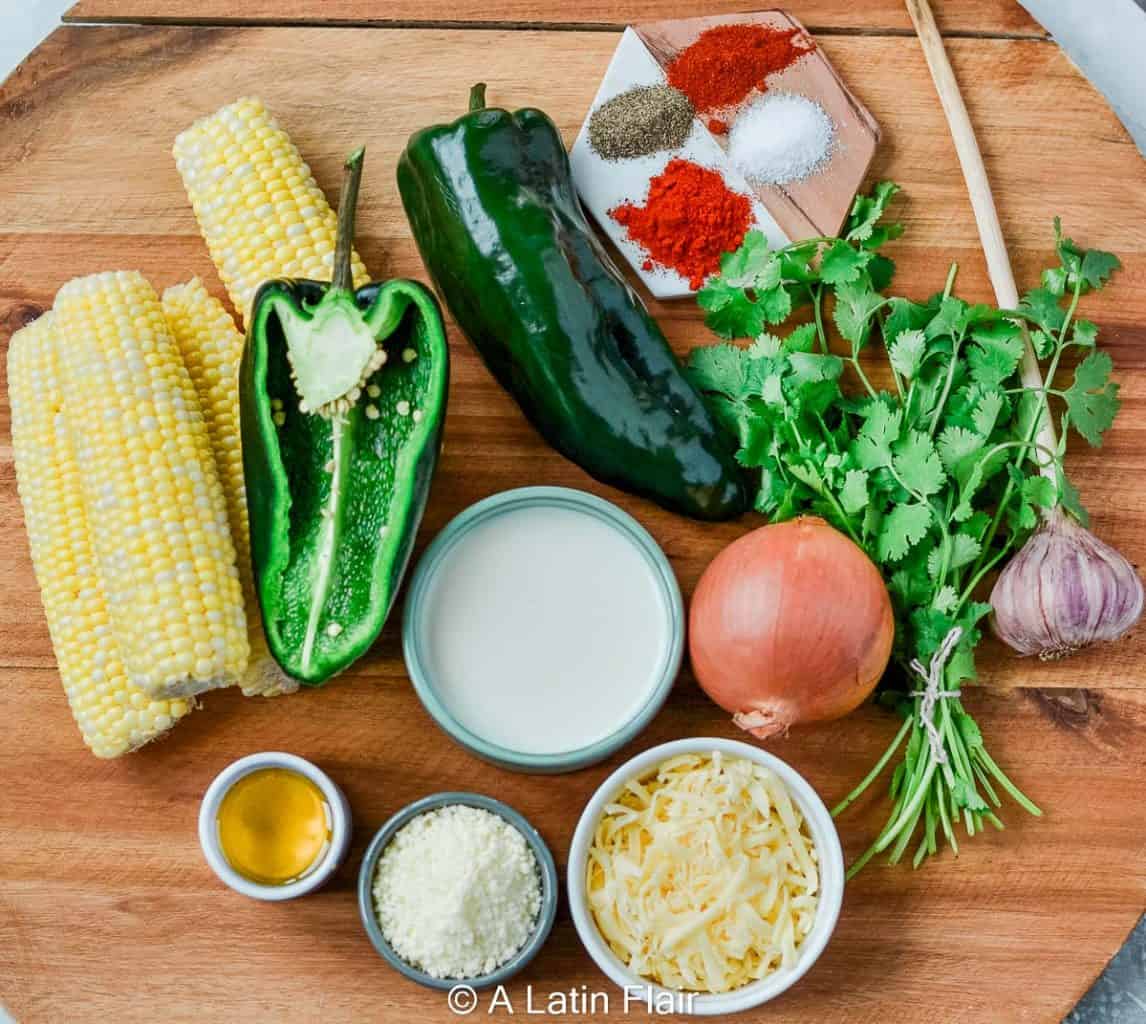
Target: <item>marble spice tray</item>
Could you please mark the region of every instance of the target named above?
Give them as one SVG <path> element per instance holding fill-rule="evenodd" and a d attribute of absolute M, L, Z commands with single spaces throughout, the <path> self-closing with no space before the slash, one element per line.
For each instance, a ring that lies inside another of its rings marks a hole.
<path fill-rule="evenodd" d="M 754 23 L 784 29 L 796 28 L 814 39 L 797 19 L 782 10 L 639 23 L 625 30 L 571 152 L 575 180 L 585 206 L 657 299 L 692 295 L 688 281 L 666 268 L 642 269 L 647 254 L 627 237 L 624 228 L 608 217 L 608 211 L 627 199 L 643 203 L 649 179 L 660 173 L 671 158 L 681 157 L 721 171 L 730 188 L 751 195 L 756 225 L 776 247 L 798 239 L 838 234 L 874 157 L 881 133 L 873 117 L 849 90 L 819 46 L 790 67 L 767 78 L 767 91 L 796 93 L 818 101 L 836 124 L 836 142 L 826 167 L 806 179 L 778 185 L 752 184 L 732 165 L 727 154 L 727 136 L 714 135 L 706 127 L 707 116 L 697 118 L 685 143 L 678 149 L 631 160 L 605 161 L 593 151 L 588 140 L 588 116 L 603 102 L 636 85 L 665 83 L 665 68 L 704 31 L 717 25 Z M 734 119 L 737 107 L 716 114 L 727 120 Z M 760 93 L 755 91 L 744 102 L 750 102 Z"/>

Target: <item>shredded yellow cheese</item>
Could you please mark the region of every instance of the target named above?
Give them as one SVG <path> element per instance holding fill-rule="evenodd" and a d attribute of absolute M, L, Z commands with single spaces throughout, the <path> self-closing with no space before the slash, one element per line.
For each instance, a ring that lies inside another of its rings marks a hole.
<path fill-rule="evenodd" d="M 813 927 L 818 902 L 819 876 L 816 850 L 803 816 L 780 779 L 755 761 L 713 753 L 672 757 L 639 779 L 630 780 L 615 801 L 606 806 L 589 851 L 587 881 L 589 906 L 600 932 L 617 956 L 640 975 L 667 988 L 700 992 L 727 992 L 796 963 L 800 946 Z"/>

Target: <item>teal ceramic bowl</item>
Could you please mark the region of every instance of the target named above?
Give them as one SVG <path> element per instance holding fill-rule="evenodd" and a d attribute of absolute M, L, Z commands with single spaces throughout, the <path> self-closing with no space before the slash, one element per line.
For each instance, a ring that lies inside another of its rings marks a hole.
<path fill-rule="evenodd" d="M 437 724 L 455 741 L 476 756 L 506 769 L 539 774 L 570 772 L 602 761 L 638 735 L 659 711 L 671 689 L 680 668 L 684 648 L 685 614 L 679 586 L 666 556 L 648 532 L 632 517 L 610 502 L 585 492 L 566 488 L 536 486 L 500 492 L 469 507 L 449 522 L 428 548 L 414 572 L 403 618 L 403 646 L 406 666 L 418 696 Z M 496 517 L 522 509 L 543 507 L 559 508 L 589 514 L 618 532 L 642 555 L 658 587 L 666 619 L 664 635 L 667 639 L 655 670 L 655 680 L 641 706 L 609 734 L 586 746 L 554 753 L 537 753 L 511 749 L 476 734 L 456 718 L 437 692 L 426 640 L 430 585 L 456 544 L 472 529 Z"/>
<path fill-rule="evenodd" d="M 409 979 L 429 988 L 446 991 L 460 984 L 473 989 L 483 989 L 502 984 L 521 970 L 536 956 L 549 936 L 555 919 L 558 897 L 558 878 L 552 853 L 536 829 L 518 812 L 499 800 L 477 794 L 458 792 L 443 792 L 426 797 L 408 805 L 391 817 L 376 834 L 367 849 L 359 872 L 358 897 L 361 920 L 376 951 L 396 970 Z M 438 978 L 421 971 L 400 957 L 385 938 L 374 907 L 373 884 L 379 858 L 397 831 L 420 814 L 442 807 L 461 804 L 496 813 L 520 832 L 536 858 L 541 881 L 541 904 L 532 934 L 524 946 L 507 962 L 490 974 L 466 979 Z"/>

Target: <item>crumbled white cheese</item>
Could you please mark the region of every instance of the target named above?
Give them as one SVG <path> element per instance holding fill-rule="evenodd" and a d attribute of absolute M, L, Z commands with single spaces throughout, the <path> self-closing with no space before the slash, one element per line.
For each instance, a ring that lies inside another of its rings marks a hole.
<path fill-rule="evenodd" d="M 521 833 L 497 814 L 478 808 L 454 804 L 416 816 L 396 833 L 379 859 L 373 890 L 376 911 L 385 938 L 403 960 L 435 977 L 466 979 L 488 974 L 512 958 L 529 939 L 541 906 L 541 874 L 535 857 Z"/>

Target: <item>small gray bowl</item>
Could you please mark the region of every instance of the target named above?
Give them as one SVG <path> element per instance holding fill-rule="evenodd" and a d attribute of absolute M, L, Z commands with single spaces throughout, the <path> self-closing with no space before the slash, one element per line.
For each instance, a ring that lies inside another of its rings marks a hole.
<path fill-rule="evenodd" d="M 475 989 L 489 988 L 503 983 L 523 969 L 538 953 L 550 934 L 555 918 L 558 899 L 558 877 L 552 854 L 537 830 L 518 812 L 499 800 L 478 794 L 459 792 L 442 792 L 415 801 L 394 814 L 373 837 L 364 856 L 358 878 L 358 902 L 363 925 L 376 950 L 392 967 L 411 980 L 432 989 L 448 990 L 461 983 Z M 451 805 L 461 805 L 479 808 L 497 814 L 521 833 L 535 856 L 541 876 L 541 903 L 533 933 L 525 944 L 510 960 L 488 975 L 462 979 L 434 977 L 416 968 L 400 957 L 385 938 L 375 911 L 372 890 L 378 859 L 397 831 L 414 818 L 428 811 Z"/>

